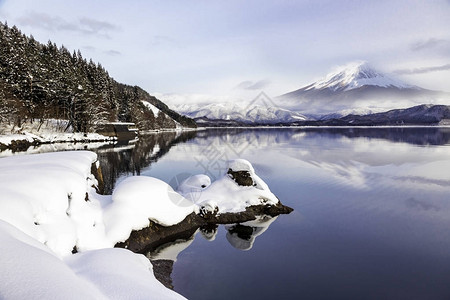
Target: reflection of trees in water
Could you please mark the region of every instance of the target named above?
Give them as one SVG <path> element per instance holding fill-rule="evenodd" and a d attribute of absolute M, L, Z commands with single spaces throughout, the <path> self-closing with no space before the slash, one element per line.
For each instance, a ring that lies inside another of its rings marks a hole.
<path fill-rule="evenodd" d="M 120 176 L 129 174 L 132 175 L 140 175 L 142 169 L 149 166 L 167 153 L 170 149 L 174 145 L 188 141 L 196 136 L 196 131 L 189 131 L 180 133 L 172 132 L 166 132 L 141 136 L 136 143 L 128 145 L 116 145 L 112 147 L 101 148 L 96 150 L 101 167 L 104 183 L 104 194 L 111 194 L 117 180 Z"/>

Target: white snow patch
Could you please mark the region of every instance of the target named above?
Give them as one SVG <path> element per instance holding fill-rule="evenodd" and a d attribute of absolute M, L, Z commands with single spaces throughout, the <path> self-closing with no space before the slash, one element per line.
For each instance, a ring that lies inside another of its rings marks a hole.
<path fill-rule="evenodd" d="M 84 299 L 185 299 L 183 297 L 165 287 L 155 279 L 150 262 L 143 256 L 124 249 L 106 249 L 90 251 L 73 255 L 64 260 L 60 259 L 47 247 L 6 222 L 0 220 L 0 254 L 2 258 L 0 262 L 0 290 L 2 299 Z"/>
<path fill-rule="evenodd" d="M 211 185 L 211 180 L 207 175 L 199 174 L 198 175 L 194 175 L 189 177 L 186 179 L 178 186 L 177 191 L 181 193 L 182 194 L 187 194 L 196 192 L 200 192 L 202 189 L 206 188 Z"/>
<path fill-rule="evenodd" d="M 112 202 L 105 210 L 104 220 L 107 230 L 107 235 L 110 240 L 119 241 L 124 241 L 129 237 L 130 229 L 137 230 L 149 226 L 149 219 L 164 226 L 170 226 L 179 223 L 188 215 L 194 212 L 195 207 L 193 203 L 174 191 L 167 183 L 155 178 L 143 176 L 136 176 L 127 178 L 118 184 L 113 193 L 112 198 Z"/>
<path fill-rule="evenodd" d="M 157 107 L 150 103 L 146 101 L 142 100 L 143 105 L 152 111 L 155 117 L 157 117 L 160 112 L 160 111 Z"/>
<path fill-rule="evenodd" d="M 248 171 L 254 182 L 254 186 L 240 186 L 231 178 L 229 174 L 226 174 L 221 178 L 212 183 L 206 188 L 199 190 L 190 191 L 185 185 L 181 185 L 178 190 L 183 196 L 194 201 L 199 207 L 208 210 L 212 210 L 215 205 L 218 209 L 218 213 L 235 212 L 245 211 L 246 207 L 254 205 L 260 205 L 269 204 L 274 205 L 280 202 L 278 199 L 270 190 L 266 183 L 256 175 L 252 166 L 248 161 L 241 159 L 229 161 L 228 168 L 237 171 Z M 189 178 L 185 182 L 191 182 Z"/>

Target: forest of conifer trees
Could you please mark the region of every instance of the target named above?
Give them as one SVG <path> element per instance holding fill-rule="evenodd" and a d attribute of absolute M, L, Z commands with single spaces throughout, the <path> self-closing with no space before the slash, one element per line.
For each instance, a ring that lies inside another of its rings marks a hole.
<path fill-rule="evenodd" d="M 59 47 L 50 41 L 46 44 L 41 44 L 31 36 L 26 36 L 15 26 L 11 27 L 0 22 L 0 123 L 6 123 L 20 127 L 23 122 L 38 121 L 42 122 L 47 119 L 65 119 L 75 132 L 92 132 L 97 124 L 114 121 L 134 122 L 140 130 L 150 130 L 176 127 L 175 121 L 186 127 L 196 127 L 194 121 L 171 110 L 162 102 L 137 86 L 130 86 L 116 82 L 100 64 L 84 58 L 79 50 L 72 53 L 64 46 Z M 163 112 L 155 116 L 152 111 L 144 106 L 142 101 L 146 101 L 155 106 Z"/>

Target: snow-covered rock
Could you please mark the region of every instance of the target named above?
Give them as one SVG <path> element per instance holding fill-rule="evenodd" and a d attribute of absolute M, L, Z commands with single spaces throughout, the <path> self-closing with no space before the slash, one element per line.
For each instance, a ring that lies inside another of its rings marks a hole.
<path fill-rule="evenodd" d="M 189 177 L 186 179 L 178 186 L 177 191 L 181 193 L 182 194 L 191 194 L 191 197 L 195 192 L 199 192 L 205 188 L 206 188 L 211 185 L 211 180 L 207 175 L 199 174 L 198 175 L 194 175 Z"/>
<path fill-rule="evenodd" d="M 280 202 L 277 197 L 272 193 L 267 185 L 255 172 L 252 165 L 247 160 L 241 159 L 229 161 L 228 168 L 228 172 L 221 178 L 211 183 L 208 187 L 201 190 L 190 191 L 182 185 L 178 190 L 182 193 L 184 197 L 191 199 L 199 206 L 200 210 L 207 212 L 215 212 L 219 214 L 228 212 L 235 213 L 244 211 L 247 207 L 255 205 L 275 205 Z M 242 186 L 236 178 L 237 174 L 243 175 L 252 182 Z"/>
<path fill-rule="evenodd" d="M 127 239 L 130 233 L 129 229 L 138 230 L 148 226 L 150 220 L 155 222 L 164 226 L 170 226 L 179 223 L 195 210 L 194 204 L 176 192 L 166 183 L 156 178 L 143 176 L 134 176 L 126 179 L 120 183 L 113 192 L 112 198 L 112 202 L 105 210 L 105 223 L 107 230 L 107 235 L 110 240 L 123 241 Z"/>

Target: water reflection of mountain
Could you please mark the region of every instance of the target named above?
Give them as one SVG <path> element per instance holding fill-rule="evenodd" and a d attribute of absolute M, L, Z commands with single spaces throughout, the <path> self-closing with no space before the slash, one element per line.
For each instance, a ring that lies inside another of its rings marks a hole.
<path fill-rule="evenodd" d="M 335 128 L 321 127 L 313 128 L 309 127 L 307 128 L 259 128 L 255 129 L 241 128 L 224 128 L 199 131 L 197 138 L 198 141 L 213 137 L 218 137 L 221 141 L 240 142 L 244 140 L 260 146 L 269 146 L 275 143 L 291 143 L 304 138 L 315 138 L 320 136 L 332 139 L 341 137 L 354 138 L 382 139 L 394 142 L 399 142 L 417 145 L 439 145 L 450 144 L 450 127 L 369 127 Z"/>
<path fill-rule="evenodd" d="M 450 143 L 450 128 L 446 127 L 390 127 L 382 128 L 378 127 L 374 128 L 366 127 L 356 127 L 352 128 L 328 128 L 314 129 L 308 128 L 304 130 L 309 134 L 316 134 L 332 136 L 342 136 L 350 138 L 365 138 L 384 139 L 393 142 L 400 142 L 418 145 L 442 145 Z"/>
<path fill-rule="evenodd" d="M 195 137 L 196 131 L 188 131 L 179 133 L 175 132 L 166 132 L 141 136 L 139 140 L 134 143 L 123 145 L 118 145 L 100 148 L 95 151 L 98 155 L 104 182 L 103 194 L 111 194 L 117 180 L 120 176 L 125 174 L 134 175 L 140 175 L 142 169 L 157 161 L 169 151 L 169 149 L 179 143 L 183 143 Z"/>

